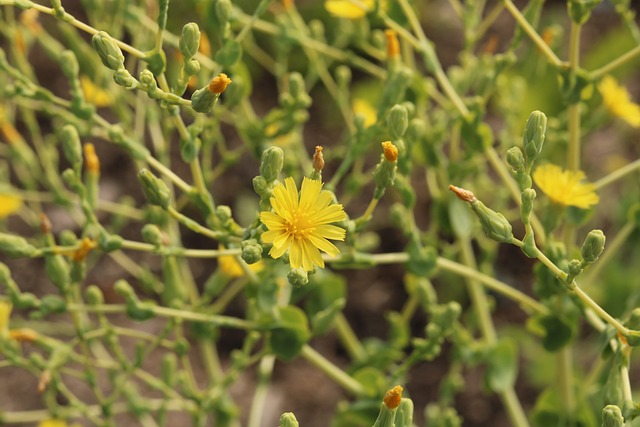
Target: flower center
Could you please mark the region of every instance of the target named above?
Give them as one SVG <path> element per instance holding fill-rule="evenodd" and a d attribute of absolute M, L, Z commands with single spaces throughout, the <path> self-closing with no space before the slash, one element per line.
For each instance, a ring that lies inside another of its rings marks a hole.
<path fill-rule="evenodd" d="M 309 220 L 309 213 L 296 210 L 292 214 L 291 220 L 287 221 L 285 228 L 286 233 L 292 235 L 297 240 L 301 239 L 305 239 L 313 232 L 313 228 Z"/>

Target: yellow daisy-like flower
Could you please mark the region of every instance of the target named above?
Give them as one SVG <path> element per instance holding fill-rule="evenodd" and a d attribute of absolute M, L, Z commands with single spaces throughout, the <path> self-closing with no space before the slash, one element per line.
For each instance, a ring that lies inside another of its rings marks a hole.
<path fill-rule="evenodd" d="M 533 174 L 533 179 L 537 186 L 555 203 L 567 206 L 575 206 L 579 208 L 586 209 L 598 203 L 599 198 L 595 191 L 594 184 L 583 182 L 585 175 L 582 171 L 564 171 L 559 166 L 551 164 L 545 164 L 538 167 Z"/>
<path fill-rule="evenodd" d="M 22 207 L 23 200 L 19 197 L 14 195 L 4 194 L 0 193 L 0 219 L 3 219 L 16 212 Z"/>
<path fill-rule="evenodd" d="M 624 120 L 630 125 L 634 127 L 640 127 L 640 106 L 632 101 L 629 93 L 624 87 L 619 85 L 615 78 L 609 76 L 605 76 L 598 85 L 598 89 L 602 95 L 604 105 L 611 114 Z"/>
<path fill-rule="evenodd" d="M 0 337 L 6 337 L 9 333 L 9 319 L 11 314 L 12 306 L 8 301 L 4 300 L 0 300 Z"/>
<path fill-rule="evenodd" d="M 330 224 L 347 218 L 341 204 L 332 204 L 332 193 L 322 190 L 322 182 L 305 177 L 299 194 L 293 177 L 285 178 L 285 184 L 280 184 L 276 186 L 270 199 L 273 212 L 264 211 L 259 214 L 262 222 L 269 230 L 262 234 L 262 242 L 274 244 L 269 253 L 273 258 L 280 258 L 289 248 L 289 256 L 291 268 L 302 268 L 306 271 L 310 271 L 316 266 L 325 267 L 320 253 L 320 249 L 333 257 L 339 254 L 339 249 L 328 240 L 344 240 L 346 230 Z"/>
<path fill-rule="evenodd" d="M 80 78 L 81 87 L 85 97 L 86 101 L 98 107 L 105 107 L 111 105 L 113 102 L 113 96 L 109 93 L 95 84 L 89 77 L 83 75 Z"/>
<path fill-rule="evenodd" d="M 373 106 L 369 101 L 363 99 L 357 98 L 352 101 L 352 106 L 354 114 L 361 114 L 364 118 L 364 127 L 367 128 L 371 126 L 376 123 L 377 119 L 377 112 Z"/>
<path fill-rule="evenodd" d="M 359 0 L 363 7 L 355 4 L 348 0 L 325 0 L 325 9 L 332 15 L 340 18 L 353 19 L 358 19 L 364 17 L 368 11 L 372 10 L 374 6 L 374 0 Z"/>
<path fill-rule="evenodd" d="M 241 277 L 245 275 L 244 271 L 241 266 L 233 255 L 226 255 L 218 257 L 218 265 L 222 273 L 227 276 L 232 278 Z M 264 265 L 262 261 L 257 262 L 252 264 L 247 264 L 250 270 L 257 273 L 263 269 Z M 219 245 L 219 250 L 223 250 L 226 248 L 222 245 Z"/>

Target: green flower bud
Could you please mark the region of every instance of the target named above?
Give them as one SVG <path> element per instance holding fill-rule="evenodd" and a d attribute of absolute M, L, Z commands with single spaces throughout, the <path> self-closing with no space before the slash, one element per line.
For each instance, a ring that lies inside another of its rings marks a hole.
<path fill-rule="evenodd" d="M 94 285 L 90 285 L 85 292 L 85 299 L 89 305 L 100 305 L 104 303 L 104 297 L 103 293 L 100 288 Z"/>
<path fill-rule="evenodd" d="M 293 72 L 288 75 L 288 84 L 289 92 L 294 99 L 305 107 L 311 105 L 311 100 L 307 92 L 305 83 L 304 78 L 299 72 Z"/>
<path fill-rule="evenodd" d="M 395 427 L 413 427 L 413 419 L 414 405 L 411 399 L 407 398 L 402 398 L 400 405 L 398 408 L 395 421 Z"/>
<path fill-rule="evenodd" d="M 138 87 L 138 82 L 129 72 L 129 71 L 124 68 L 119 68 L 121 69 L 116 70 L 113 75 L 113 79 L 116 84 L 123 87 L 128 90 L 132 90 Z"/>
<path fill-rule="evenodd" d="M 262 259 L 262 246 L 258 244 L 255 239 L 243 240 L 241 244 L 242 251 L 241 258 L 248 264 L 254 264 Z"/>
<path fill-rule="evenodd" d="M 65 292 L 70 280 L 70 271 L 68 262 L 60 255 L 50 255 L 45 257 L 45 271 L 52 282 L 61 292 Z"/>
<path fill-rule="evenodd" d="M 187 163 L 190 163 L 197 158 L 201 145 L 201 140 L 196 137 L 190 136 L 187 138 L 181 138 L 179 143 L 180 147 L 180 152 L 182 160 Z"/>
<path fill-rule="evenodd" d="M 521 218 L 522 222 L 526 225 L 530 223 L 530 217 L 533 207 L 533 203 L 536 197 L 536 193 L 534 189 L 528 188 L 522 192 L 521 197 L 522 202 L 520 212 L 521 210 Z"/>
<path fill-rule="evenodd" d="M 619 407 L 615 405 L 607 405 L 602 411 L 602 427 L 623 427 L 625 422 Z"/>
<path fill-rule="evenodd" d="M 101 233 L 98 242 L 100 249 L 106 253 L 112 252 L 118 250 L 122 249 L 124 239 L 118 235 L 113 235 L 106 233 Z"/>
<path fill-rule="evenodd" d="M 200 39 L 200 31 L 198 25 L 195 23 L 191 22 L 184 25 L 182 29 L 181 37 L 179 41 L 179 48 L 186 62 L 195 56 L 198 51 L 199 47 Z"/>
<path fill-rule="evenodd" d="M 308 283 L 308 275 L 306 271 L 302 268 L 294 268 L 296 269 L 291 269 L 287 275 L 288 280 L 290 284 L 294 287 L 302 287 Z"/>
<path fill-rule="evenodd" d="M 61 130 L 60 137 L 62 141 L 63 151 L 66 159 L 70 162 L 77 174 L 81 173 L 83 159 L 82 152 L 82 147 L 79 135 L 77 130 L 72 124 L 66 124 Z"/>
<path fill-rule="evenodd" d="M 153 309 L 153 305 L 150 303 L 144 303 L 139 301 L 131 285 L 126 280 L 119 280 L 114 284 L 114 289 L 116 293 L 124 297 L 126 301 L 126 306 L 127 314 L 131 319 L 141 321 L 149 319 L 154 316 Z"/>
<path fill-rule="evenodd" d="M 585 23 L 589 19 L 591 12 L 602 0 L 568 0 L 568 12 L 571 19 L 574 23 L 580 25 Z"/>
<path fill-rule="evenodd" d="M 423 119 L 419 118 L 413 118 L 410 122 L 406 134 L 406 139 L 410 141 L 420 141 L 427 133 L 427 124 Z"/>
<path fill-rule="evenodd" d="M 217 0 L 215 7 L 216 16 L 221 26 L 224 27 L 228 22 L 231 15 L 232 9 L 232 5 L 230 0 Z"/>
<path fill-rule="evenodd" d="M 512 227 L 506 218 L 501 214 L 490 209 L 477 199 L 476 201 L 471 203 L 471 208 L 478 217 L 480 221 L 483 230 L 488 237 L 499 242 L 508 243 L 513 240 Z"/>
<path fill-rule="evenodd" d="M 268 199 L 271 195 L 269 183 L 267 181 L 263 176 L 255 176 L 252 181 L 253 187 L 255 192 L 262 198 Z"/>
<path fill-rule="evenodd" d="M 347 87 L 350 85 L 352 77 L 351 68 L 342 65 L 337 67 L 335 72 L 337 84 L 341 87 Z"/>
<path fill-rule="evenodd" d="M 164 209 L 168 209 L 170 198 L 170 193 L 169 189 L 165 183 L 154 175 L 147 169 L 143 169 L 138 173 L 138 177 L 142 185 L 146 198 L 150 204 L 159 206 Z"/>
<path fill-rule="evenodd" d="M 147 243 L 151 244 L 155 246 L 162 246 L 163 236 L 162 238 L 162 233 L 158 226 L 154 224 L 146 224 L 141 230 L 143 241 Z"/>
<path fill-rule="evenodd" d="M 140 73 L 139 77 L 139 81 L 141 89 L 147 92 L 148 96 L 153 99 L 160 99 L 163 95 L 162 91 L 158 88 L 156 80 L 153 73 L 149 70 L 145 69 Z"/>
<path fill-rule="evenodd" d="M 283 413 L 280 418 L 280 420 L 279 427 L 299 427 L 299 424 L 294 414 L 290 412 L 286 413 Z"/>
<path fill-rule="evenodd" d="M 79 66 L 77 58 L 73 51 L 69 50 L 66 50 L 61 53 L 60 58 L 60 62 L 61 68 L 63 72 L 67 78 L 74 78 L 78 75 L 79 71 Z"/>
<path fill-rule="evenodd" d="M 15 235 L 4 233 L 0 233 L 0 253 L 3 253 L 13 258 L 22 257 L 30 257 L 34 255 L 38 252 L 37 248 L 28 243 L 27 240 L 22 237 Z"/>
<path fill-rule="evenodd" d="M 513 147 L 508 150 L 506 158 L 509 165 L 513 168 L 514 172 L 524 172 L 525 168 L 524 155 L 522 151 L 519 147 Z"/>
<path fill-rule="evenodd" d="M 528 167 L 530 167 L 541 152 L 544 142 L 547 122 L 547 118 L 545 114 L 539 111 L 533 111 L 530 115 L 527 121 L 523 137 L 523 142 L 524 152 Z"/>
<path fill-rule="evenodd" d="M 382 142 L 383 152 L 380 162 L 376 167 L 374 171 L 374 180 L 376 184 L 374 195 L 374 199 L 380 199 L 384 194 L 387 187 L 393 185 L 395 179 L 397 168 L 398 149 L 394 144 L 389 141 Z"/>
<path fill-rule="evenodd" d="M 192 95 L 191 100 L 192 104 L 192 108 L 197 112 L 206 113 L 210 112 L 213 106 L 219 98 L 219 94 L 215 94 L 210 91 L 208 85 L 204 87 L 195 91 Z"/>
<path fill-rule="evenodd" d="M 406 131 L 409 123 L 408 114 L 407 108 L 401 104 L 395 104 L 390 110 L 387 119 L 387 125 L 390 133 L 393 138 L 396 139 L 402 138 Z"/>
<path fill-rule="evenodd" d="M 395 427 L 395 419 L 397 412 L 397 407 L 389 408 L 385 403 L 381 403 L 379 412 L 378 416 L 373 425 L 373 427 Z"/>
<path fill-rule="evenodd" d="M 585 263 L 591 263 L 595 262 L 602 253 L 604 249 L 606 237 L 601 230 L 591 230 L 588 234 L 581 248 L 581 254 L 583 259 Z"/>
<path fill-rule="evenodd" d="M 104 31 L 100 31 L 92 37 L 92 44 L 99 56 L 104 66 L 115 71 L 124 67 L 124 56 L 114 40 Z"/>
<path fill-rule="evenodd" d="M 280 147 L 272 146 L 263 151 L 261 158 L 260 170 L 260 174 L 269 184 L 275 180 L 276 180 L 282 169 L 284 160 L 284 152 Z"/>

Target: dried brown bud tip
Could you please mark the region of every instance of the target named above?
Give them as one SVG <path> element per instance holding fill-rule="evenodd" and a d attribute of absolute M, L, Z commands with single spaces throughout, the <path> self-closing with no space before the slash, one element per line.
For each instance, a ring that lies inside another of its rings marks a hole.
<path fill-rule="evenodd" d="M 83 147 L 85 162 L 85 166 L 87 171 L 91 173 L 99 173 L 100 169 L 100 162 L 98 157 L 96 154 L 94 145 L 90 143 L 86 143 Z"/>
<path fill-rule="evenodd" d="M 454 186 L 455 185 L 450 185 L 449 188 L 460 200 L 471 203 L 472 203 L 478 200 L 477 199 L 474 194 L 474 193 L 468 190 Z"/>
<path fill-rule="evenodd" d="M 215 94 L 219 94 L 223 93 L 226 89 L 228 85 L 232 83 L 232 81 L 225 73 L 220 73 L 218 76 L 211 80 L 209 84 L 208 89 L 211 93 Z"/>
<path fill-rule="evenodd" d="M 44 370 L 46 371 L 43 371 L 39 379 L 38 386 L 38 392 L 42 394 L 46 389 L 48 385 L 51 381 L 52 379 L 51 374 L 49 370 Z"/>
<path fill-rule="evenodd" d="M 41 213 L 40 216 L 40 229 L 43 234 L 47 234 L 51 232 L 51 223 L 49 219 L 45 213 Z"/>
<path fill-rule="evenodd" d="M 398 156 L 398 148 L 390 141 L 384 141 L 386 142 L 382 142 L 382 146 L 384 154 L 386 160 L 390 162 L 394 162 L 397 160 Z"/>
<path fill-rule="evenodd" d="M 315 148 L 315 152 L 313 156 L 313 167 L 315 171 L 320 172 L 324 167 L 325 163 L 322 152 L 324 147 L 320 146 L 316 146 Z"/>
<path fill-rule="evenodd" d="M 397 58 L 400 52 L 399 43 L 396 30 L 390 29 L 386 29 L 385 32 L 386 39 L 387 57 L 390 58 Z"/>
<path fill-rule="evenodd" d="M 390 409 L 395 409 L 400 405 L 402 397 L 403 387 L 398 385 L 387 391 L 383 399 L 384 404 Z"/>

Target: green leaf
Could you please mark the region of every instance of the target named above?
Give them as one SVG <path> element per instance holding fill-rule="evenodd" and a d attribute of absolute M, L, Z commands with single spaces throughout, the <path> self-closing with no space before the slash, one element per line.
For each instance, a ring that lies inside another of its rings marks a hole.
<path fill-rule="evenodd" d="M 503 392 L 514 385 L 517 375 L 517 347 L 515 342 L 510 339 L 502 339 L 494 346 L 487 351 L 487 367 L 485 375 L 485 381 L 487 386 L 490 390 L 498 393 Z"/>
<path fill-rule="evenodd" d="M 341 298 L 334 301 L 325 309 L 318 311 L 311 318 L 312 330 L 314 336 L 322 335 L 326 333 L 333 325 L 336 315 L 342 312 L 346 304 L 346 298 Z"/>
<path fill-rule="evenodd" d="M 307 342 L 311 336 L 306 315 L 300 308 L 293 306 L 279 307 L 277 310 L 278 318 L 271 327 L 271 333 L 269 337 L 269 344 L 272 351 L 277 357 L 283 360 L 291 360 L 297 356 L 301 349 Z"/>
<path fill-rule="evenodd" d="M 352 375 L 354 379 L 362 385 L 367 396 L 374 397 L 383 395 L 388 387 L 388 382 L 383 373 L 379 370 L 371 366 L 367 366 L 358 370 Z"/>
<path fill-rule="evenodd" d="M 543 347 L 548 351 L 554 352 L 567 345 L 573 336 L 573 331 L 571 325 L 564 319 L 560 317 L 552 315 L 548 315 L 540 319 L 540 324 L 544 329 L 544 335 L 542 339 Z"/>
<path fill-rule="evenodd" d="M 216 61 L 223 67 L 230 67 L 236 63 L 241 58 L 242 54 L 242 49 L 239 43 L 234 39 L 228 39 L 223 46 L 218 52 L 216 56 Z"/>

